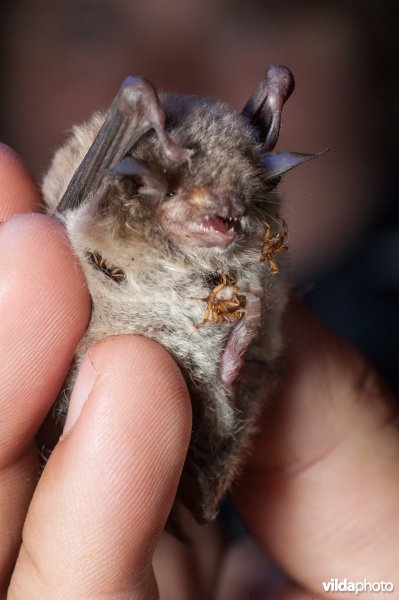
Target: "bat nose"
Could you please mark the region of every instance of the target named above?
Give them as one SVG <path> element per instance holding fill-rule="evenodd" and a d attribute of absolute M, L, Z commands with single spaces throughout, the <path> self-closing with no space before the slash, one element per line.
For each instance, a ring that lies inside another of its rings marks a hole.
<path fill-rule="evenodd" d="M 242 199 L 237 193 L 233 192 L 225 191 L 215 193 L 216 199 L 217 211 L 218 215 L 224 218 L 235 217 L 242 217 L 245 213 L 245 207 L 244 203 Z"/>
<path fill-rule="evenodd" d="M 243 216 L 245 213 L 245 207 L 243 199 L 237 193 L 233 192 L 224 192 L 221 196 L 222 205 L 227 207 L 228 217 L 232 212 L 232 216 L 239 217 Z"/>
<path fill-rule="evenodd" d="M 195 187 L 192 191 L 189 197 L 190 203 L 195 205 L 206 211 L 215 211 L 220 217 L 227 218 L 232 216 L 237 217 L 243 216 L 245 213 L 245 206 L 242 198 L 235 191 L 215 190 L 209 187 Z"/>

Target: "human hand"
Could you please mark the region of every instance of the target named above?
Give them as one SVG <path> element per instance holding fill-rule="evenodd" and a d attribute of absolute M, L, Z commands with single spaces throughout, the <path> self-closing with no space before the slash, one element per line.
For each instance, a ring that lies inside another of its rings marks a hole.
<path fill-rule="evenodd" d="M 323 591 L 323 581 L 327 584 L 334 578 L 361 583 L 366 579 L 369 583 L 390 582 L 396 589 L 389 597 L 396 597 L 399 593 L 399 439 L 397 406 L 371 366 L 354 348 L 333 334 L 297 302 L 292 302 L 285 316 L 284 327 L 288 344 L 286 362 L 288 376 L 273 399 L 271 407 L 265 413 L 252 455 L 234 491 L 235 504 L 244 521 L 261 545 L 295 584 L 284 588 L 278 596 L 279 600 L 309 600 L 337 596 Z M 241 550 L 231 554 L 231 563 L 226 565 L 225 581 L 219 599 L 268 598 L 269 580 L 259 584 L 259 573 L 253 573 L 254 557 L 243 549 L 249 547 L 244 543 Z M 382 598 L 382 592 L 367 590 L 361 595 L 338 593 L 341 598 Z M 257 590 L 252 596 L 246 595 L 250 589 Z"/>
<path fill-rule="evenodd" d="M 0 408 L 2 417 L 0 427 L 0 595 L 9 599 L 122 598 L 148 599 L 158 597 L 151 565 L 151 556 L 172 504 L 186 452 L 191 428 L 191 409 L 184 381 L 175 363 L 161 347 L 147 339 L 128 335 L 110 339 L 93 347 L 86 358 L 73 393 L 65 434 L 54 450 L 38 483 L 35 435 L 53 403 L 68 370 L 75 348 L 87 325 L 90 314 L 90 300 L 80 268 L 73 256 L 61 226 L 45 215 L 14 213 L 39 210 L 40 200 L 35 185 L 11 150 L 0 147 L 0 220 L 16 215 L 0 226 L 0 356 Z"/>
<path fill-rule="evenodd" d="M 37 461 L 34 436 L 49 409 L 66 374 L 76 346 L 89 320 L 90 302 L 83 279 L 60 226 L 42 215 L 20 215 L 0 227 L 2 289 L 8 294 L 0 294 L 2 362 L 0 472 L 1 583 L 4 596 L 13 571 L 9 598 L 57 598 L 91 596 L 146 599 L 157 597 L 151 565 L 152 552 L 173 500 L 190 433 L 190 407 L 186 389 L 176 365 L 158 345 L 142 338 L 124 335 L 97 345 L 87 357 L 76 385 L 67 427 L 72 427 L 55 449 L 35 490 Z M 289 375 L 264 418 L 252 459 L 236 487 L 233 498 L 244 519 L 264 547 L 297 583 L 310 591 L 288 588 L 279 596 L 285 600 L 322 596 L 322 581 L 329 582 L 330 578 L 395 582 L 399 536 L 398 499 L 399 446 L 394 408 L 388 394 L 370 367 L 354 349 L 335 337 L 297 304 L 286 313 L 285 325 L 290 343 L 287 360 Z M 39 202 L 33 183 L 10 152 L 4 149 L 0 155 L 0 189 L 9 191 L 0 198 L 3 219 L 18 211 L 37 210 Z M 217 599 L 235 600 L 247 584 L 241 563 L 239 583 L 232 578 L 227 561 Z M 156 380 L 147 365 L 158 364 Z M 178 597 L 170 587 L 164 597 Z M 25 515 L 24 542 L 21 547 L 21 534 Z"/>

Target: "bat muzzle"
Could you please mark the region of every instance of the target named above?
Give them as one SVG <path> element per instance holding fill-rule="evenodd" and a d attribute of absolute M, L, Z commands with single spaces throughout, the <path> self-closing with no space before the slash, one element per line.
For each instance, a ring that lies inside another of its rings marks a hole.
<path fill-rule="evenodd" d="M 241 224 L 241 218 L 246 214 L 245 206 L 242 200 L 237 194 L 233 192 L 213 190 L 204 186 L 203 188 L 194 188 L 188 198 L 188 201 L 196 213 L 195 218 L 191 218 L 187 224 L 187 230 L 201 240 L 201 245 L 225 247 L 231 244 L 242 231 Z"/>

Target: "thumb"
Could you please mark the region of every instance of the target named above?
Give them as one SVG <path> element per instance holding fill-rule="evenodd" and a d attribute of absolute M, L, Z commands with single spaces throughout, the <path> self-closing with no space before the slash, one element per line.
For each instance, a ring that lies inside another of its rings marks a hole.
<path fill-rule="evenodd" d="M 164 526 L 174 499 L 188 444 L 191 426 L 191 411 L 187 389 L 175 363 L 165 350 L 150 340 L 136 336 L 125 335 L 106 340 L 90 349 L 82 367 L 73 394 L 67 432 L 52 454 L 37 488 L 26 521 L 22 546 L 10 588 L 9 598 L 53 599 L 86 597 L 147 599 L 159 597 L 151 566 L 152 555 L 157 538 Z"/>

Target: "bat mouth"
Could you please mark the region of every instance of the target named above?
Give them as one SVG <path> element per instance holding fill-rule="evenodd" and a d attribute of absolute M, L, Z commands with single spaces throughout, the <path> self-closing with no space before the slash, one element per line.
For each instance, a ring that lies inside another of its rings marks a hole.
<path fill-rule="evenodd" d="M 233 242 L 242 231 L 241 218 L 233 216 L 225 217 L 215 214 L 208 214 L 201 216 L 194 220 L 190 221 L 186 224 L 187 231 L 191 234 L 195 234 L 201 240 L 203 245 L 210 246 L 227 246 Z"/>

